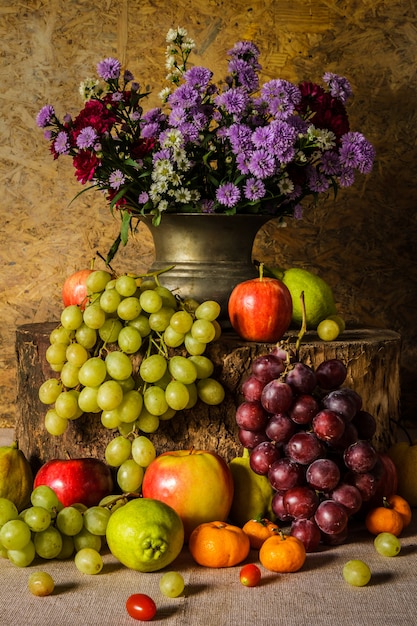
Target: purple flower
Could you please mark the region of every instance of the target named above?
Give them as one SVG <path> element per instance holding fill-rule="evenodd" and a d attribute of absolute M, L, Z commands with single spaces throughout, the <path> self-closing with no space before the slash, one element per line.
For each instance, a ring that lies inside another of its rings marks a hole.
<path fill-rule="evenodd" d="M 298 220 L 302 219 L 303 213 L 302 205 L 298 204 L 294 207 L 293 213 L 293 217 Z"/>
<path fill-rule="evenodd" d="M 353 92 L 350 84 L 347 79 L 334 73 L 328 72 L 323 75 L 324 82 L 329 86 L 330 90 L 330 94 L 334 97 L 339 99 L 344 105 L 351 96 Z"/>
<path fill-rule="evenodd" d="M 189 86 L 193 87 L 201 92 L 206 89 L 213 75 L 213 74 L 209 69 L 202 67 L 192 67 L 184 73 L 183 77 L 185 81 Z"/>
<path fill-rule="evenodd" d="M 252 154 L 248 166 L 250 172 L 255 176 L 261 179 L 263 179 L 273 175 L 275 172 L 275 161 L 274 157 L 268 149 L 260 148 L 262 149 L 255 150 Z"/>
<path fill-rule="evenodd" d="M 294 112 L 295 108 L 301 100 L 301 93 L 298 87 L 288 81 L 281 79 L 273 79 L 263 85 L 261 91 L 261 97 L 266 102 L 269 111 L 274 117 L 287 118 Z"/>
<path fill-rule="evenodd" d="M 97 73 L 102 79 L 107 80 L 105 81 L 119 78 L 121 69 L 121 63 L 117 59 L 109 57 L 105 59 L 97 64 Z"/>
<path fill-rule="evenodd" d="M 223 106 L 227 113 L 236 115 L 237 114 L 241 115 L 244 113 L 245 109 L 248 104 L 248 95 L 240 88 L 233 88 L 224 92 L 218 96 L 215 100 L 215 104 L 218 106 Z"/>
<path fill-rule="evenodd" d="M 325 175 L 333 176 L 338 174 L 340 171 L 340 162 L 339 157 L 337 152 L 328 150 L 323 153 L 322 158 L 321 169 Z"/>
<path fill-rule="evenodd" d="M 53 105 L 44 105 L 37 115 L 36 120 L 37 125 L 42 128 L 50 124 L 55 115 L 55 111 Z"/>
<path fill-rule="evenodd" d="M 142 205 L 146 204 L 148 202 L 149 198 L 149 196 L 147 192 L 141 192 L 139 195 L 138 199 L 138 203 Z"/>
<path fill-rule="evenodd" d="M 362 173 L 368 174 L 372 169 L 373 163 L 375 156 L 375 151 L 373 147 L 360 132 L 348 132 L 343 135 L 341 139 L 340 156 L 340 163 L 346 168 L 352 168 L 357 169 Z"/>
<path fill-rule="evenodd" d="M 200 100 L 200 96 L 197 90 L 195 90 L 193 86 L 185 83 L 177 88 L 175 92 L 171 93 L 168 99 L 169 104 L 173 107 L 178 106 L 189 108 L 197 105 Z"/>
<path fill-rule="evenodd" d="M 352 169 L 348 168 L 343 170 L 339 177 L 339 183 L 341 187 L 347 187 L 351 186 L 354 182 L 354 170 Z"/>
<path fill-rule="evenodd" d="M 254 68 L 250 66 L 247 62 L 241 59 L 237 58 L 230 61 L 228 67 L 229 71 L 236 79 L 237 84 L 245 88 L 249 92 L 254 92 L 258 90 L 259 86 L 259 78 Z"/>
<path fill-rule="evenodd" d="M 244 124 L 234 123 L 229 127 L 227 135 L 233 150 L 236 154 L 242 150 L 246 150 L 252 147 L 252 140 L 251 142 L 252 132 L 250 127 Z"/>
<path fill-rule="evenodd" d="M 122 172 L 118 169 L 111 173 L 109 177 L 109 184 L 111 188 L 117 190 L 124 184 L 125 180 L 125 178 Z"/>
<path fill-rule="evenodd" d="M 237 204 L 240 199 L 240 191 L 238 187 L 232 183 L 229 182 L 222 185 L 220 185 L 216 191 L 216 198 L 220 204 L 222 204 L 228 207 L 233 207 Z"/>
<path fill-rule="evenodd" d="M 308 181 L 308 185 L 311 191 L 317 193 L 322 193 L 328 190 L 329 186 L 329 182 L 327 178 L 323 175 L 315 168 L 309 168 L 307 173 Z"/>
<path fill-rule="evenodd" d="M 68 134 L 64 131 L 60 131 L 57 135 L 54 142 L 54 149 L 56 153 L 61 155 L 69 154 L 69 139 Z"/>
<path fill-rule="evenodd" d="M 253 201 L 259 200 L 265 196 L 266 191 L 264 183 L 260 180 L 252 177 L 248 178 L 244 187 L 244 194 L 247 199 Z"/>
<path fill-rule="evenodd" d="M 78 135 L 76 140 L 76 144 L 78 148 L 83 149 L 90 148 L 94 146 L 97 136 L 96 130 L 90 126 L 86 126 L 88 127 L 83 128 Z"/>
<path fill-rule="evenodd" d="M 130 82 L 134 80 L 134 76 L 133 75 L 130 71 L 126 69 L 124 72 L 123 79 L 125 83 L 126 83 Z M 132 87 L 133 89 L 133 84 Z"/>
<path fill-rule="evenodd" d="M 204 199 L 202 200 L 201 201 L 201 209 L 202 213 L 213 213 L 214 211 L 214 200 Z"/>

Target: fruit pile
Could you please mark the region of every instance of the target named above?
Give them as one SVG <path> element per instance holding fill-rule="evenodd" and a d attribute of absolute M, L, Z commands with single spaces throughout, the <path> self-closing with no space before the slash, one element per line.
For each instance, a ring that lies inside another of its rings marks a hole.
<path fill-rule="evenodd" d="M 362 398 L 353 390 L 344 386 L 347 371 L 343 362 L 336 358 L 323 361 L 315 370 L 298 360 L 293 351 L 277 345 L 267 354 L 258 357 L 252 362 L 250 374 L 242 386 L 243 401 L 236 409 L 236 421 L 239 428 L 239 441 L 250 450 L 250 467 L 257 474 L 267 477 L 274 491 L 272 509 L 277 519 L 291 525 L 291 534 L 302 540 L 308 551 L 313 551 L 321 542 L 333 545 L 344 541 L 347 536 L 349 519 L 375 502 L 380 488 L 392 490 L 396 488 L 388 483 L 386 462 L 371 443 L 376 427 L 375 418 L 362 408 Z"/>
<path fill-rule="evenodd" d="M 61 312 L 61 324 L 52 331 L 45 358 L 57 376 L 44 381 L 39 390 L 39 399 L 49 408 L 45 416 L 45 428 L 52 435 L 59 436 L 65 432 L 70 421 L 77 419 L 84 413 L 100 413 L 102 425 L 109 430 L 118 429 L 118 435 L 109 442 L 105 455 L 107 463 L 118 470 L 117 481 L 122 491 L 131 492 L 139 490 L 143 476 L 143 470 L 155 456 L 155 449 L 146 435 L 156 431 L 161 420 L 171 420 L 177 412 L 193 407 L 198 400 L 211 405 L 219 404 L 224 399 L 224 389 L 212 375 L 214 368 L 212 361 L 204 354 L 207 344 L 219 337 L 221 332 L 217 318 L 220 312 L 220 305 L 214 301 L 199 302 L 178 300 L 172 292 L 159 284 L 158 276 L 137 278 L 127 274 L 115 277 L 105 270 L 96 270 L 88 273 L 85 282 L 87 297 L 77 304 L 68 304 Z"/>

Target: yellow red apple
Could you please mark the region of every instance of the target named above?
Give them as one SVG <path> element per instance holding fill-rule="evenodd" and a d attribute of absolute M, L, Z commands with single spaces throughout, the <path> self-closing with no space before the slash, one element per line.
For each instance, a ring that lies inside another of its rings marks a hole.
<path fill-rule="evenodd" d="M 230 296 L 228 304 L 228 312 L 231 325 L 241 338 L 248 341 L 254 341 L 277 342 L 284 334 L 290 325 L 292 317 L 292 300 L 290 292 L 284 283 L 278 279 L 262 276 L 242 282 L 235 286 Z"/>
<path fill-rule="evenodd" d="M 92 269 L 83 269 L 78 271 L 77 271 L 66 278 L 62 288 L 62 300 L 65 307 L 71 305 L 80 305 L 83 309 L 86 302 L 87 294 L 86 281 L 88 277 L 94 270 Z"/>
<path fill-rule="evenodd" d="M 165 502 L 175 510 L 183 521 L 186 542 L 195 527 L 202 523 L 216 520 L 223 521 L 227 519 L 231 507 L 233 496 L 233 478 L 230 470 L 225 460 L 219 455 L 213 451 L 197 450 L 192 449 L 170 451 L 163 453 L 154 459 L 146 469 L 142 485 L 142 493 L 145 498 L 151 498 Z"/>

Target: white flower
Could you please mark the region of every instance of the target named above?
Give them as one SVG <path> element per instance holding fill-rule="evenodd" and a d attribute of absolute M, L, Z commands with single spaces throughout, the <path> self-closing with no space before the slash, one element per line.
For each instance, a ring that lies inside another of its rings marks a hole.
<path fill-rule="evenodd" d="M 278 186 L 281 194 L 288 194 L 292 193 L 294 189 L 294 185 L 293 183 L 288 176 L 285 176 L 279 181 Z"/>
<path fill-rule="evenodd" d="M 187 203 L 191 201 L 191 194 L 189 190 L 183 187 L 182 187 L 174 193 L 174 197 L 177 202 L 183 203 Z"/>

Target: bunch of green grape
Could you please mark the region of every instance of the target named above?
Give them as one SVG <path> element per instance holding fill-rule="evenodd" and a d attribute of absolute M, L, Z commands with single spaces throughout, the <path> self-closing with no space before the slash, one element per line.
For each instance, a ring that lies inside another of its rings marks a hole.
<path fill-rule="evenodd" d="M 87 507 L 81 503 L 64 507 L 53 490 L 49 486 L 41 485 L 32 490 L 30 506 L 19 513 L 14 503 L 6 498 L 0 498 L 0 554 L 18 567 L 28 567 L 38 557 L 47 560 L 73 558 L 77 569 L 86 574 L 95 574 L 102 570 L 103 564 L 101 553 L 105 545 L 105 537 L 108 520 L 113 510 L 126 503 L 124 496 L 107 496 L 97 506 Z"/>
<path fill-rule="evenodd" d="M 150 445 L 146 453 L 136 451 L 145 446 L 143 436 L 156 432 L 161 420 L 170 420 L 177 412 L 192 408 L 199 400 L 210 405 L 218 405 L 224 398 L 224 388 L 213 376 L 214 364 L 204 353 L 209 343 L 219 338 L 222 330 L 217 320 L 221 306 L 213 300 L 201 303 L 177 299 L 171 291 L 159 284 L 158 278 L 137 278 L 128 274 L 113 278 L 108 271 L 96 270 L 89 275 L 86 282 L 88 301 L 86 306 L 70 305 L 62 309 L 60 325 L 51 332 L 45 358 L 50 366 L 59 376 L 45 381 L 39 388 L 39 397 L 42 403 L 49 406 L 45 416 L 45 428 L 51 435 L 60 436 L 65 432 L 70 421 L 77 419 L 85 413 L 99 413 L 104 428 L 118 431 L 118 435 L 107 445 L 106 460 L 113 467 L 118 468 L 117 481 L 123 491 L 138 491 L 146 465 L 136 459 L 144 454 L 149 458 L 154 454 Z M 140 443 L 134 441 L 141 435 Z"/>

